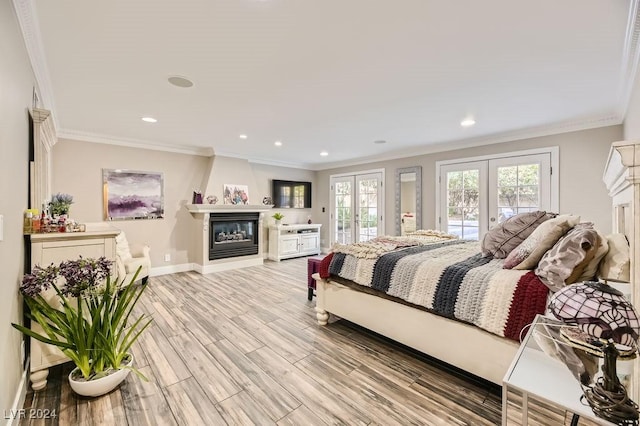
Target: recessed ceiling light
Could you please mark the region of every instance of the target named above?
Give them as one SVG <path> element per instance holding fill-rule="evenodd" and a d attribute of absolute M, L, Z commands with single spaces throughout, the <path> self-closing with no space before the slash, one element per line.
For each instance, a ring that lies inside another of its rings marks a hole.
<path fill-rule="evenodd" d="M 248 136 L 245 134 L 240 134 L 239 137 L 241 139 L 247 139 Z"/>
<path fill-rule="evenodd" d="M 386 142 L 386 140 L 377 140 L 372 143 L 376 144 L 385 144 Z"/>
<path fill-rule="evenodd" d="M 323 156 L 327 156 L 330 154 L 326 151 L 323 151 L 319 153 L 321 154 L 319 155 Z"/>
<path fill-rule="evenodd" d="M 142 121 L 150 123 L 156 123 L 157 121 L 157 119 L 150 117 L 142 117 Z"/>
<path fill-rule="evenodd" d="M 193 82 L 185 77 L 179 76 L 171 76 L 168 78 L 168 82 L 173 85 L 182 88 L 188 88 L 193 86 L 194 84 Z"/>
<path fill-rule="evenodd" d="M 276 141 L 275 140 L 274 145 L 278 147 L 282 146 L 282 142 L 280 141 Z"/>
<path fill-rule="evenodd" d="M 461 121 L 460 125 L 463 127 L 468 127 L 472 126 L 476 123 L 474 119 L 470 118 L 469 118 L 462 121 Z"/>

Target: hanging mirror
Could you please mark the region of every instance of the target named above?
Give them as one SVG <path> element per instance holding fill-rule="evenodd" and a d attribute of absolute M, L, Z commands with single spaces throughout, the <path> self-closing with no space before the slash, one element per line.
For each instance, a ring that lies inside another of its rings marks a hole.
<path fill-rule="evenodd" d="M 421 185 L 421 166 L 396 169 L 395 184 L 395 198 L 396 214 L 395 218 L 396 230 L 396 235 L 403 236 L 422 228 L 422 207 L 421 196 L 422 192 Z"/>

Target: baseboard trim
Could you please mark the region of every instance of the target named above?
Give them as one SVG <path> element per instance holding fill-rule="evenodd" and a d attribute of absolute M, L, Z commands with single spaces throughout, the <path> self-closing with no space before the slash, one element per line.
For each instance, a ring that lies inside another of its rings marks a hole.
<path fill-rule="evenodd" d="M 233 269 L 255 266 L 263 265 L 263 257 L 258 257 L 249 259 L 237 260 L 229 262 L 211 264 L 202 266 L 203 265 L 197 265 L 194 269 L 198 272 L 202 274 L 207 274 L 215 272 L 220 272 Z"/>
<path fill-rule="evenodd" d="M 27 390 L 28 374 L 29 368 L 27 367 L 23 373 L 15 396 L 14 401 L 9 413 L 5 413 L 5 418 L 8 418 L 6 426 L 12 426 L 17 419 L 16 425 L 20 424 L 20 418 L 19 411 L 24 405 L 26 397 Z"/>
<path fill-rule="evenodd" d="M 206 265 L 201 265 L 197 263 L 189 263 L 159 267 L 151 267 L 149 276 L 151 277 L 177 273 L 194 271 L 202 274 L 206 274 L 215 272 L 219 272 L 231 269 L 263 265 L 265 258 L 262 256 L 258 256 L 247 259 L 243 259 L 223 262 Z"/>
<path fill-rule="evenodd" d="M 188 272 L 194 270 L 192 263 L 186 263 L 184 264 L 173 265 L 158 267 L 151 267 L 149 275 L 151 277 L 183 272 Z"/>

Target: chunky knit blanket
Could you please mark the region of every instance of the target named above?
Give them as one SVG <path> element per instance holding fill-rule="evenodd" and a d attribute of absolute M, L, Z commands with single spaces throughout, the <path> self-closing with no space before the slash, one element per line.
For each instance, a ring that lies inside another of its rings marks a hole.
<path fill-rule="evenodd" d="M 342 252 L 333 252 L 320 263 L 320 274 L 321 278 L 339 277 L 393 296 L 442 316 L 474 325 L 499 336 L 519 341 L 521 330 L 532 322 L 536 314 L 545 312 L 548 289 L 532 271 L 503 269 L 503 259 L 494 259 L 480 255 L 479 243 L 459 240 L 449 240 L 432 243 L 401 247 L 391 251 L 383 251 L 377 256 L 360 257 Z"/>

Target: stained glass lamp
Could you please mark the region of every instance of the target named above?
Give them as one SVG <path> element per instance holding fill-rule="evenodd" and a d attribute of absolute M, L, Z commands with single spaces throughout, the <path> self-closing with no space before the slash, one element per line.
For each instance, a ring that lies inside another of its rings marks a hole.
<path fill-rule="evenodd" d="M 605 283 L 588 281 L 567 286 L 555 293 L 551 299 L 549 309 L 554 316 L 565 323 L 574 324 L 593 341 L 583 343 L 582 348 L 588 346 L 604 359 L 602 370 L 603 374 L 594 385 L 585 388 L 584 396 L 597 416 L 617 424 L 638 425 L 638 405 L 629 399 L 625 388 L 619 381 L 616 370 L 616 360 L 621 353 L 627 357 L 636 355 L 637 343 L 640 331 L 640 322 L 633 306 L 626 300 L 621 292 Z"/>

